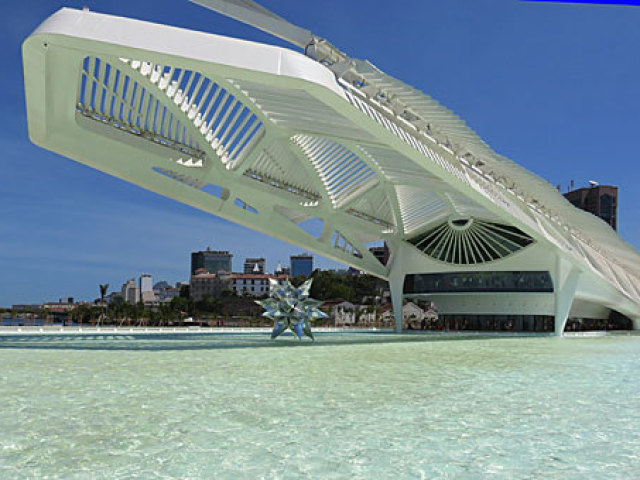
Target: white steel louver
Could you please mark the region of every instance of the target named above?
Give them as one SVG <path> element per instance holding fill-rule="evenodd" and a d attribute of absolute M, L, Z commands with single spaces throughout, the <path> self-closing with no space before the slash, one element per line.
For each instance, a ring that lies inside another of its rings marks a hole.
<path fill-rule="evenodd" d="M 299 158 L 290 150 L 288 141 L 284 142 L 274 142 L 264 148 L 257 154 L 250 167 L 244 172 L 245 176 L 269 185 L 275 188 L 281 189 L 315 202 L 321 200 L 320 190 L 314 181 L 305 170 L 299 168 Z"/>
<path fill-rule="evenodd" d="M 395 188 L 401 217 L 405 234 L 409 234 L 416 231 L 441 218 L 448 216 L 451 212 L 447 204 L 440 195 L 434 192 L 411 186 L 403 185 L 397 185 Z"/>
<path fill-rule="evenodd" d="M 424 233 L 407 241 L 427 255 L 437 260 L 451 264 L 466 265 L 484 263 L 500 259 L 512 254 L 533 243 L 533 239 L 517 228 L 509 225 L 500 224 L 472 218 L 455 217 Z"/>
<path fill-rule="evenodd" d="M 453 211 L 457 214 L 464 217 L 481 218 L 488 221 L 494 221 L 499 222 L 499 218 L 494 214 L 482 206 L 465 196 L 456 192 L 447 192 L 445 195 L 452 208 Z"/>
<path fill-rule="evenodd" d="M 361 196 L 352 203 L 348 213 L 361 218 L 364 218 L 372 222 L 390 227 L 395 227 L 395 222 L 391 204 L 384 189 L 377 187 L 374 189 L 370 190 L 366 196 Z"/>
<path fill-rule="evenodd" d="M 426 170 L 397 151 L 384 147 L 376 145 L 359 145 L 360 150 L 377 165 L 387 179 L 395 184 L 401 184 L 408 181 L 413 182 L 422 181 L 432 183 L 441 183 L 440 179 Z"/>
<path fill-rule="evenodd" d="M 374 171 L 354 153 L 339 143 L 322 137 L 313 137 L 305 135 L 295 135 L 292 139 L 303 151 L 313 165 L 322 181 L 334 207 L 339 208 L 352 197 L 363 192 L 378 183 L 378 179 Z"/>
<path fill-rule="evenodd" d="M 398 137 L 418 151 L 449 174 L 455 177 L 465 183 L 469 183 L 462 168 L 459 163 L 446 158 L 422 140 L 416 135 L 409 133 L 409 130 L 401 128 L 366 101 L 366 97 L 356 89 L 342 81 L 341 84 L 345 89 L 345 94 L 348 100 L 357 108 L 386 129 Z"/>
<path fill-rule="evenodd" d="M 270 121 L 279 126 L 296 130 L 302 132 L 312 132 L 316 135 L 331 137 L 349 138 L 359 140 L 374 141 L 374 137 L 356 123 L 349 119 L 304 90 L 279 88 L 245 80 L 230 79 L 229 81 L 253 102 L 253 103 Z"/>
<path fill-rule="evenodd" d="M 208 143 L 227 168 L 233 168 L 261 135 L 264 130 L 263 124 L 256 115 L 222 85 L 196 71 L 134 60 L 122 59 L 112 62 L 91 55 L 83 60 L 78 94 L 77 111 L 82 115 L 179 151 L 195 158 L 206 157 L 204 147 Z"/>

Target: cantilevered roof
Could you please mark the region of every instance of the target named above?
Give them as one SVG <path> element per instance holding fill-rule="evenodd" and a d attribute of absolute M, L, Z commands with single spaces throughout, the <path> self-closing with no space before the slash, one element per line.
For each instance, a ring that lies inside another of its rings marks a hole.
<path fill-rule="evenodd" d="M 371 63 L 349 58 L 322 39 L 312 36 L 306 56 L 288 49 L 91 12 L 63 9 L 44 22 L 23 45 L 29 133 L 35 143 L 81 162 L 193 206 L 385 278 L 389 276 L 391 265 L 383 265 L 367 250 L 370 245 L 386 241 L 393 253 L 403 248 L 415 248 L 442 268 L 487 268 L 536 244 L 549 246 L 581 270 L 600 277 L 627 298 L 640 303 L 640 256 L 599 218 L 576 209 L 546 181 L 496 153 L 458 117 L 425 94 L 378 70 Z M 235 3 L 244 9 L 252 6 L 249 0 Z M 279 16 L 267 16 L 269 22 L 280 22 Z"/>
<path fill-rule="evenodd" d="M 353 60 L 353 70 L 366 81 L 360 89 L 374 96 L 384 92 L 389 104 L 397 104 L 404 111 L 408 110 L 413 124 L 427 132 L 440 143 L 446 145 L 459 157 L 489 175 L 514 196 L 520 196 L 534 208 L 541 210 L 564 230 L 596 250 L 610 261 L 640 277 L 640 257 L 635 249 L 627 243 L 605 222 L 596 216 L 575 207 L 547 181 L 505 157 L 497 153 L 457 115 L 426 94 L 383 72 L 367 61 Z"/>

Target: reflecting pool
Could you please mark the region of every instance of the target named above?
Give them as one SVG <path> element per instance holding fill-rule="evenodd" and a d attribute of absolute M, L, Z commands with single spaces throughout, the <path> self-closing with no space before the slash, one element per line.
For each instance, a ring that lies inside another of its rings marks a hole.
<path fill-rule="evenodd" d="M 342 478 L 571 479 L 640 478 L 640 337 L 611 337 L 576 339 L 538 338 L 449 338 L 441 336 L 368 334 L 334 335 L 318 333 L 316 343 L 300 342 L 289 336 L 272 342 L 267 335 L 134 335 L 0 335 L 0 478 L 279 478 Z"/>

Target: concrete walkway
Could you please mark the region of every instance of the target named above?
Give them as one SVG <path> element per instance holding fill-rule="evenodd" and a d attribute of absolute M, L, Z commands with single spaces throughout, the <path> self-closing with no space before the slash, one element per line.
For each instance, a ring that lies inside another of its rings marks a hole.
<path fill-rule="evenodd" d="M 245 327 L 117 327 L 109 326 L 103 327 L 49 326 L 0 326 L 0 335 L 41 334 L 67 334 L 72 335 L 85 334 L 89 335 L 104 334 L 116 335 L 121 334 L 174 334 L 270 334 L 271 328 L 264 327 L 257 328 Z M 553 332 L 517 332 L 495 331 L 438 331 L 404 330 L 401 335 L 421 335 L 457 337 L 461 336 L 496 337 L 543 337 L 554 336 Z M 395 334 L 395 330 L 390 328 L 384 329 L 371 328 L 367 329 L 337 328 L 313 328 L 314 333 L 339 333 L 352 334 L 356 333 L 369 334 Z M 569 338 L 601 337 L 606 336 L 640 336 L 640 331 L 624 331 L 565 332 L 564 337 Z"/>

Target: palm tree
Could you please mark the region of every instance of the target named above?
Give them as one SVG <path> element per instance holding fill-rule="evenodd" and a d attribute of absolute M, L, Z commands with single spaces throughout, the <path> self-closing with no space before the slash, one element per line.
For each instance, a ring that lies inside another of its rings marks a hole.
<path fill-rule="evenodd" d="M 135 317 L 138 322 L 137 326 L 141 327 L 144 321 L 146 327 L 147 324 L 144 318 L 147 311 L 145 307 L 143 302 L 139 302 L 135 304 L 134 313 Z"/>
<path fill-rule="evenodd" d="M 105 315 L 106 317 L 105 299 L 109 286 L 109 284 L 99 284 L 101 303 L 102 312 L 98 318 L 98 326 L 100 325 L 100 321 Z"/>

